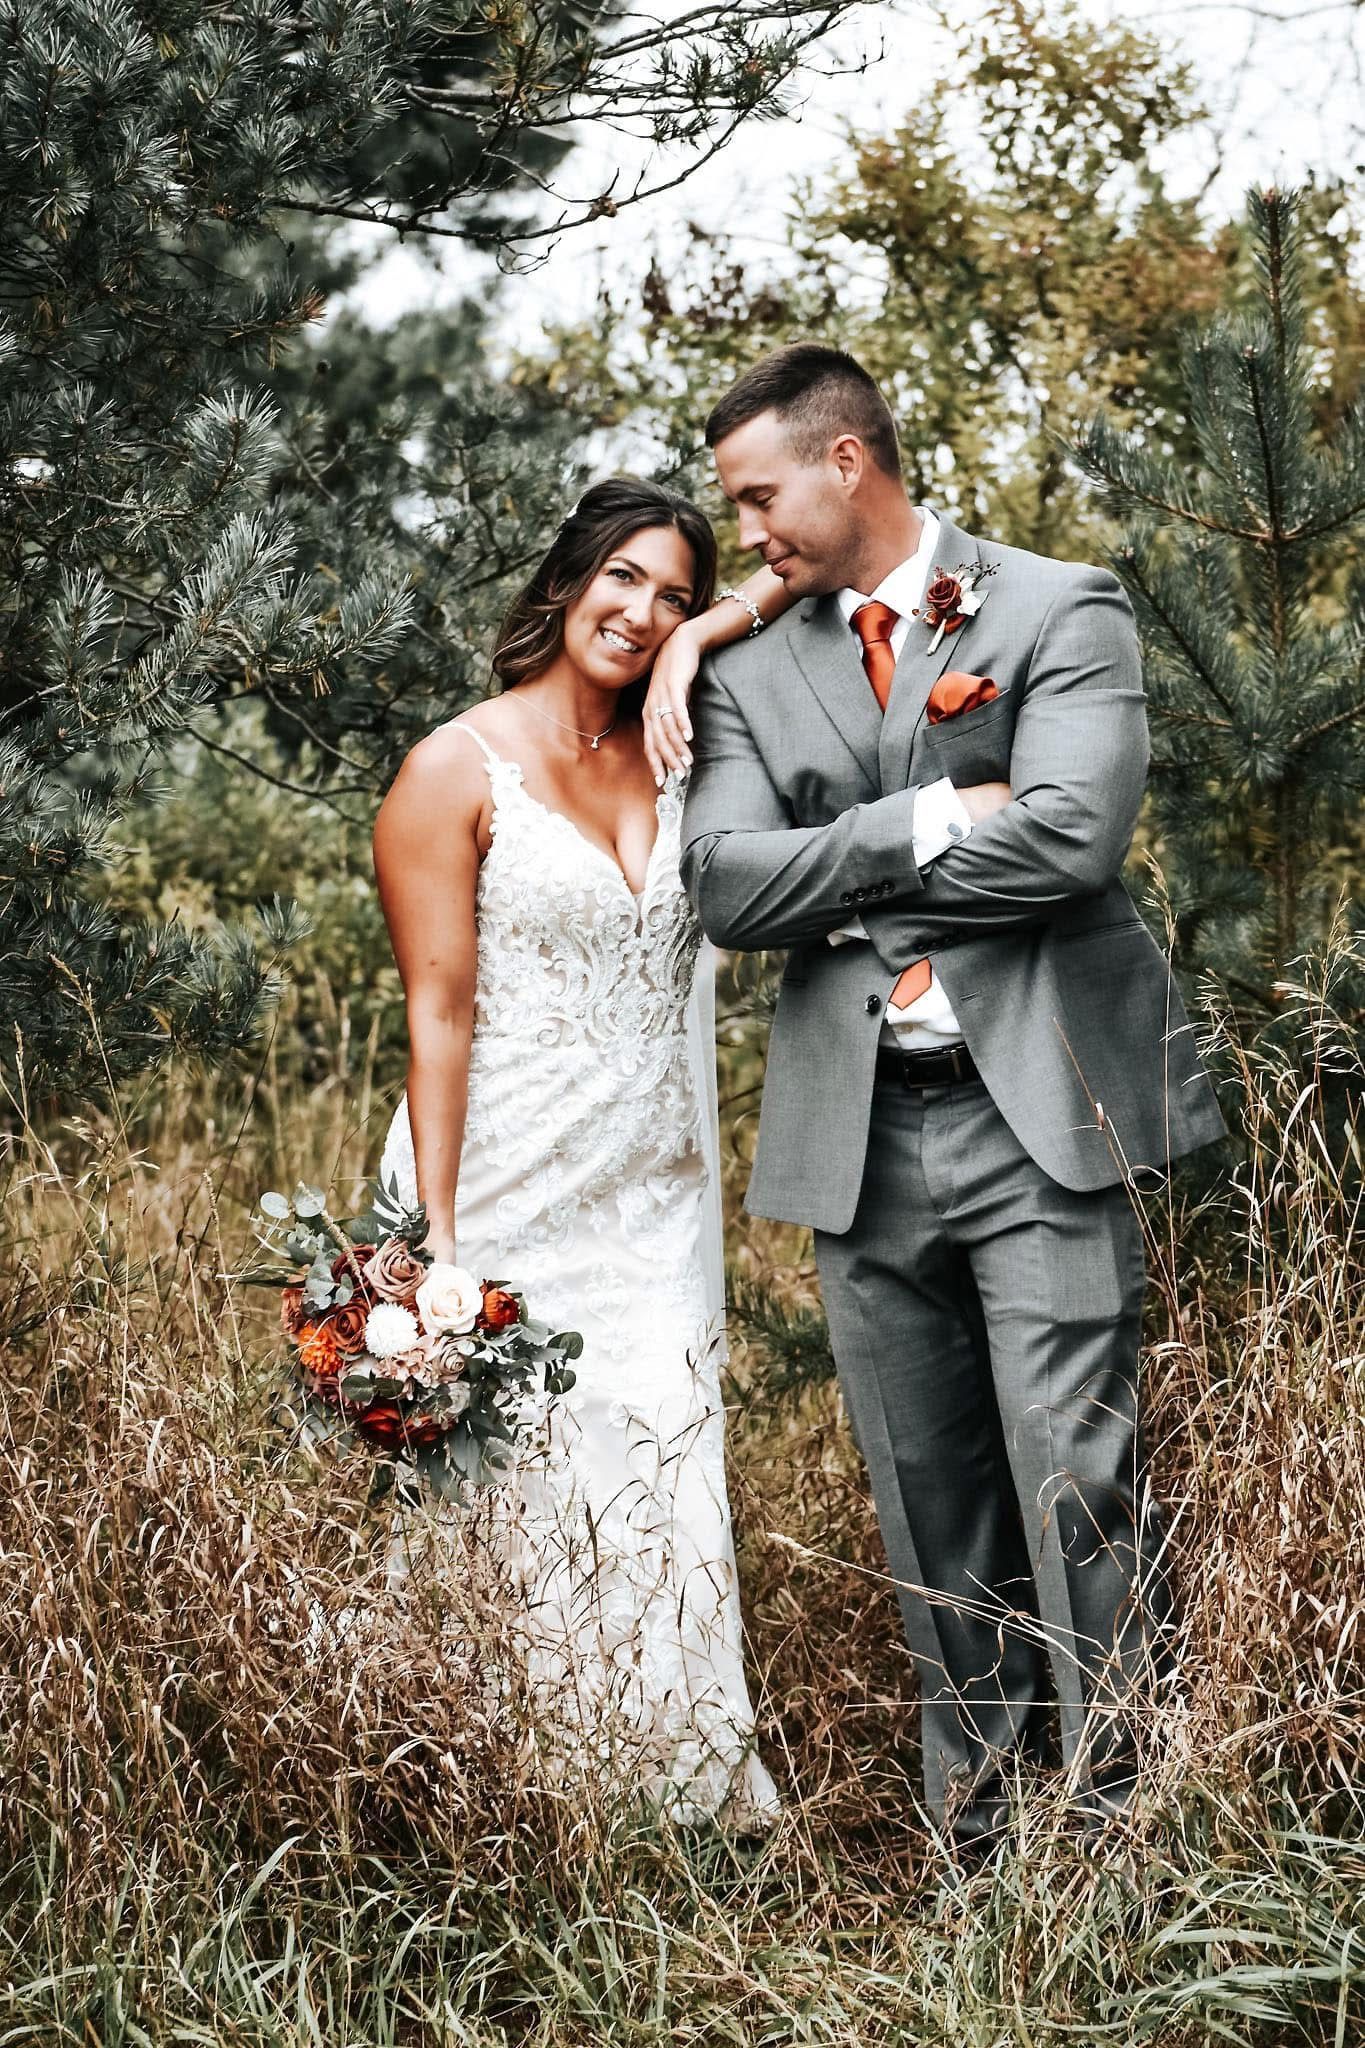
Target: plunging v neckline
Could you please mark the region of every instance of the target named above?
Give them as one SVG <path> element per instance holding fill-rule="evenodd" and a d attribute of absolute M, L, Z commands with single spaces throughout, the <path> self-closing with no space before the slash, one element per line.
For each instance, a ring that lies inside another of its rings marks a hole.
<path fill-rule="evenodd" d="M 662 816 L 660 808 L 668 792 L 662 790 L 655 800 L 655 832 L 647 858 L 642 885 L 638 891 L 633 889 L 619 861 L 589 837 L 570 815 L 538 798 L 526 787 L 524 771 L 520 763 L 499 754 L 481 734 L 476 734 L 491 758 L 515 775 L 523 798 L 546 816 L 559 821 L 591 852 L 597 856 L 619 881 L 638 911 L 648 893 L 656 854 L 662 837 Z"/>

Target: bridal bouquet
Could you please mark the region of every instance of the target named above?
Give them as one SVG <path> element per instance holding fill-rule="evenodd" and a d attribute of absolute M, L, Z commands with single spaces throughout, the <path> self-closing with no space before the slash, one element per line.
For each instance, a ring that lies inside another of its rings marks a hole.
<path fill-rule="evenodd" d="M 440 1498 L 459 1499 L 466 1486 L 484 1483 L 507 1470 L 515 1448 L 544 1410 L 540 1394 L 551 1400 L 575 1384 L 570 1362 L 582 1353 L 582 1338 L 576 1331 L 555 1333 L 529 1316 L 523 1295 L 501 1281 L 479 1280 L 461 1267 L 432 1261 L 421 1245 L 428 1225 L 424 1208 L 406 1209 L 392 1186 L 379 1186 L 368 1210 L 346 1221 L 333 1218 L 322 1190 L 301 1184 L 291 1198 L 271 1191 L 260 1196 L 256 1236 L 271 1262 L 239 1277 L 281 1288 L 281 1325 L 294 1346 L 307 1420 L 315 1439 L 350 1432 L 426 1482 Z"/>

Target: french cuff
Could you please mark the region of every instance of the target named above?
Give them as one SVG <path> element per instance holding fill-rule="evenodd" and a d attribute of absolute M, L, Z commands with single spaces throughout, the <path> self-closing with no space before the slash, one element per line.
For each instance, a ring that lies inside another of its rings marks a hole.
<path fill-rule="evenodd" d="M 846 924 L 827 933 L 827 942 L 832 946 L 838 946 L 855 941 L 869 942 L 869 936 L 860 918 L 854 918 Z"/>
<path fill-rule="evenodd" d="M 969 837 L 972 829 L 971 819 L 950 778 L 944 777 L 917 790 L 912 822 L 912 850 L 916 867 L 922 869 L 950 848 Z"/>

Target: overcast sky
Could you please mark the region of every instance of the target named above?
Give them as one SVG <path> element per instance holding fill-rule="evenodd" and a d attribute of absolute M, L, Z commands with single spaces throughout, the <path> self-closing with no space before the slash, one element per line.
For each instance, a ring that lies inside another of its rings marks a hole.
<path fill-rule="evenodd" d="M 846 151 L 846 124 L 883 132 L 926 90 L 951 75 L 956 43 L 971 36 L 968 0 L 960 32 L 950 37 L 910 0 L 884 0 L 862 8 L 826 48 L 833 75 L 805 80 L 789 118 L 745 127 L 725 152 L 685 184 L 596 228 L 567 234 L 533 273 L 508 281 L 501 298 L 510 340 L 532 346 L 542 320 L 588 313 L 602 281 L 641 276 L 651 247 L 678 247 L 690 218 L 732 237 L 736 256 L 748 246 L 763 265 L 780 252 L 792 182 L 836 168 Z M 1179 149 L 1165 166 L 1182 189 L 1196 192 L 1213 177 L 1209 203 L 1234 211 L 1248 183 L 1344 171 L 1364 158 L 1365 7 L 1322 0 L 1256 0 L 1249 6 L 1202 0 L 1138 9 L 1081 0 L 1096 20 L 1133 19 L 1192 61 L 1214 118 L 1209 141 Z M 392 244 L 356 293 L 369 319 L 382 326 L 412 306 L 457 295 L 488 269 L 484 263 L 450 244 Z M 614 160 L 593 142 L 580 148 L 557 173 L 562 188 L 577 199 L 590 198 L 609 184 Z M 646 165 L 644 153 L 624 151 L 620 186 Z M 679 162 L 667 157 L 649 165 L 651 180 Z M 850 75 L 860 59 L 869 64 L 862 76 Z"/>

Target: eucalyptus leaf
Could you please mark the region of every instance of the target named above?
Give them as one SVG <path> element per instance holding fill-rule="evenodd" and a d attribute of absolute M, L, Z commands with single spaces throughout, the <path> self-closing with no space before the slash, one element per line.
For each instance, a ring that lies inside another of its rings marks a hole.
<path fill-rule="evenodd" d="M 311 1396 L 307 1401 L 300 1433 L 304 1442 L 315 1448 L 343 1442 L 351 1436 L 350 1425 L 337 1409 Z"/>
<path fill-rule="evenodd" d="M 287 1220 L 291 1214 L 291 1204 L 285 1196 L 277 1192 L 270 1191 L 261 1195 L 258 1206 L 264 1214 L 278 1221 Z"/>
<path fill-rule="evenodd" d="M 483 1462 L 482 1454 L 478 1441 L 472 1431 L 458 1424 L 442 1441 L 450 1463 L 467 1479 L 478 1482 Z"/>
<path fill-rule="evenodd" d="M 443 1502 L 463 1504 L 468 1500 L 469 1480 L 478 1478 L 477 1461 L 474 1470 L 466 1474 L 462 1472 L 454 1446 L 448 1437 L 434 1445 L 420 1447 L 413 1455 L 413 1465 L 425 1484 Z"/>
<path fill-rule="evenodd" d="M 498 1413 L 490 1413 L 483 1416 L 480 1420 L 477 1432 L 481 1440 L 495 1439 L 509 1443 L 515 1443 L 515 1432 Z"/>
<path fill-rule="evenodd" d="M 295 1214 L 301 1218 L 312 1218 L 320 1215 L 325 1211 L 326 1201 L 324 1191 L 300 1182 L 293 1199 L 293 1207 Z"/>

